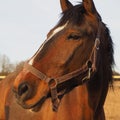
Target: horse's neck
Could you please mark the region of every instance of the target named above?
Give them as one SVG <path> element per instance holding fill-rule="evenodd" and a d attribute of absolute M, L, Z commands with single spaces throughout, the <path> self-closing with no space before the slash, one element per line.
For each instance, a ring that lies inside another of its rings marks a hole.
<path fill-rule="evenodd" d="M 83 120 L 83 116 L 85 120 L 91 119 L 89 118 L 91 117 L 92 119 L 93 113 L 93 111 L 89 104 L 88 95 L 88 93 L 86 85 L 82 85 L 84 86 L 80 86 L 75 88 L 70 92 L 65 95 L 62 99 L 60 105 L 58 109 L 58 112 L 53 112 L 52 109 L 52 105 L 50 100 L 47 101 L 45 106 L 43 106 L 44 110 L 43 109 L 42 115 L 44 116 L 43 120 L 55 120 L 53 119 L 58 120 Z M 47 116 L 46 114 L 47 111 Z"/>
<path fill-rule="evenodd" d="M 58 109 L 58 112 L 54 112 L 52 111 L 52 107 L 51 98 L 47 99 L 42 106 L 42 107 L 39 112 L 33 112 L 29 110 L 24 109 L 16 103 L 16 100 L 14 96 L 11 100 L 10 110 L 10 113 L 9 120 L 15 120 L 19 118 L 22 120 L 25 118 L 27 120 L 33 119 L 38 120 L 84 120 L 105 120 L 103 119 L 93 119 L 94 113 L 94 112 L 93 108 L 90 106 L 92 101 L 92 104 L 94 101 L 89 100 L 88 87 L 87 89 L 86 85 L 83 85 L 75 88 L 64 96 L 61 101 L 60 105 Z M 21 115 L 22 113 L 22 117 Z"/>

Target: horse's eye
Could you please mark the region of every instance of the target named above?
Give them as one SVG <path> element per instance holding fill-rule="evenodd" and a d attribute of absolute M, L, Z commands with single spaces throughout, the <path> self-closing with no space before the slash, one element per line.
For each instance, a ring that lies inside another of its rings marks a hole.
<path fill-rule="evenodd" d="M 74 35 L 72 34 L 68 36 L 68 40 L 78 40 L 82 37 L 79 35 Z"/>

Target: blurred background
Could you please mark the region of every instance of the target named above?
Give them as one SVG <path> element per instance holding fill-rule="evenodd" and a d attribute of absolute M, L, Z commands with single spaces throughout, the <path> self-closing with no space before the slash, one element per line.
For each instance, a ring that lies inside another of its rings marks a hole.
<path fill-rule="evenodd" d="M 0 80 L 4 79 L 8 74 L 14 71 L 14 70 L 19 72 L 22 68 L 25 60 L 26 60 L 31 57 L 35 53 L 46 38 L 48 31 L 56 25 L 61 15 L 60 16 L 61 10 L 59 0 L 0 0 Z M 115 79 L 114 86 L 114 91 L 110 89 L 105 103 L 105 111 L 107 119 L 108 120 L 120 120 L 120 101 L 119 103 L 120 97 L 120 44 L 120 31 L 119 33 L 120 27 L 120 0 L 94 0 L 97 9 L 102 17 L 103 20 L 107 25 L 111 32 L 111 34 L 114 44 L 114 52 L 115 50 L 114 56 L 115 60 L 114 73 L 113 79 Z M 76 0 L 69 0 L 74 4 L 76 4 L 82 1 Z"/>
<path fill-rule="evenodd" d="M 46 35 L 50 29 L 54 27 L 57 23 L 61 15 L 59 14 L 61 13 L 60 2 L 59 0 L 8 0 L 0 0 L 0 69 L 1 71 L 3 67 L 5 68 L 6 66 L 2 64 L 7 64 L 7 68 L 11 68 L 10 69 L 9 71 L 13 70 L 18 63 L 27 59 L 31 57 L 38 49 L 42 43 L 46 38 Z M 115 71 L 120 72 L 120 32 L 119 34 L 120 25 L 119 20 L 120 22 L 120 12 L 119 14 L 120 9 L 119 4 L 120 6 L 120 0 L 114 0 L 116 1 L 110 0 L 94 0 L 97 9 L 102 17 L 103 21 L 106 23 L 111 32 L 111 34 L 114 44 L 114 48 L 115 52 L 114 54 L 116 66 L 115 64 Z M 75 0 L 69 0 L 74 4 L 78 4 L 78 2 L 82 2 L 83 1 Z"/>

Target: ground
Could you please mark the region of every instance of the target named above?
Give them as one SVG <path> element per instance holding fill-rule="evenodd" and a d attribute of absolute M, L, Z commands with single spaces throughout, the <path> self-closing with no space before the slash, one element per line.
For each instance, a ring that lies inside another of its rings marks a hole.
<path fill-rule="evenodd" d="M 119 83 L 118 81 L 114 83 L 114 90 L 112 89 L 109 90 L 105 104 L 104 109 L 105 107 L 106 120 L 120 120 L 120 81 Z"/>

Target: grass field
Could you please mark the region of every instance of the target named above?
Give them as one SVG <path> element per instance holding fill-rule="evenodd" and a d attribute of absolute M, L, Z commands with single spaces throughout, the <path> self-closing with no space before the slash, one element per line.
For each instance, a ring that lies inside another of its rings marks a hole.
<path fill-rule="evenodd" d="M 107 97 L 104 108 L 105 108 L 106 120 L 120 120 L 120 82 L 115 82 L 114 85 L 114 90 L 110 89 L 108 94 Z"/>

